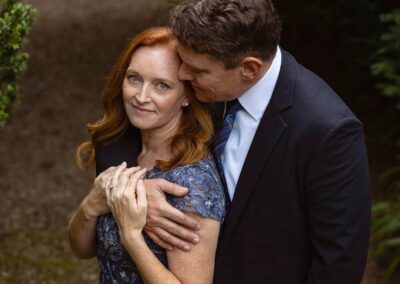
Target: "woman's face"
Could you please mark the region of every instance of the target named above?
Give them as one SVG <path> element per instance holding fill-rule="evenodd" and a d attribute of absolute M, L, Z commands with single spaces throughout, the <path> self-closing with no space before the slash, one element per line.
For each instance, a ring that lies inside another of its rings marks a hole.
<path fill-rule="evenodd" d="M 185 90 L 183 82 L 178 80 L 178 71 L 181 64 L 176 52 L 163 45 L 156 45 L 154 46 L 144 46 L 137 49 L 132 56 L 130 64 L 126 72 L 122 87 L 123 100 L 126 113 L 132 125 L 142 130 L 148 130 L 159 129 L 170 134 L 175 130 L 179 122 L 182 112 L 182 107 L 189 103 L 185 95 Z"/>

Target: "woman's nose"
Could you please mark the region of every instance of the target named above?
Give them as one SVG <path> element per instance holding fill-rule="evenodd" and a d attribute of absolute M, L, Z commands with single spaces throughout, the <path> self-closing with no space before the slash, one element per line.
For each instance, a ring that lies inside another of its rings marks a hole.
<path fill-rule="evenodd" d="M 149 95 L 149 88 L 146 86 L 144 86 L 138 90 L 137 92 L 136 98 L 138 102 L 143 103 L 148 102 L 150 98 Z"/>

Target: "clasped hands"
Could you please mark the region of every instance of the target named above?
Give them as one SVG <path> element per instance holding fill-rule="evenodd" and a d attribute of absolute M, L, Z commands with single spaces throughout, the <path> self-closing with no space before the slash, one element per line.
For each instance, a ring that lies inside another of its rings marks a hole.
<path fill-rule="evenodd" d="M 184 196 L 188 191 L 188 189 L 162 179 L 155 179 L 143 180 L 143 176 L 147 170 L 139 167 L 128 168 L 125 162 L 116 167 L 111 167 L 96 177 L 90 192 L 84 200 L 87 218 L 96 218 L 101 215 L 111 212 L 118 225 L 121 235 L 131 235 L 141 233 L 143 229 L 150 238 L 157 244 L 165 249 L 170 250 L 177 248 L 186 251 L 191 250 L 191 245 L 199 242 L 199 237 L 194 232 L 200 228 L 199 222 L 170 205 L 166 200 L 165 192 L 176 196 Z"/>

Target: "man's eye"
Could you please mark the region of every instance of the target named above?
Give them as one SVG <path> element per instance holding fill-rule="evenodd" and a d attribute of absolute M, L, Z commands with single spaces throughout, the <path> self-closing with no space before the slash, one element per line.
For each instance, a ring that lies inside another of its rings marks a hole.
<path fill-rule="evenodd" d="M 169 85 L 165 84 L 167 83 L 160 82 L 159 84 L 158 82 L 158 87 L 162 90 L 168 90 L 170 88 Z"/>

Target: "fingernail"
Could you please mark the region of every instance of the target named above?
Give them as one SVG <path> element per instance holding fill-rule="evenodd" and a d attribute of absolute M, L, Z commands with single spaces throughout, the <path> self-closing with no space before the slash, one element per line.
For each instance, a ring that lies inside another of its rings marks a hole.
<path fill-rule="evenodd" d="M 188 245 L 184 245 L 184 249 L 186 250 L 190 250 L 190 246 Z"/>
<path fill-rule="evenodd" d="M 167 250 L 169 251 L 173 251 L 173 247 L 168 247 Z"/>
<path fill-rule="evenodd" d="M 200 241 L 199 237 L 194 237 L 193 240 L 193 242 L 198 243 Z"/>

